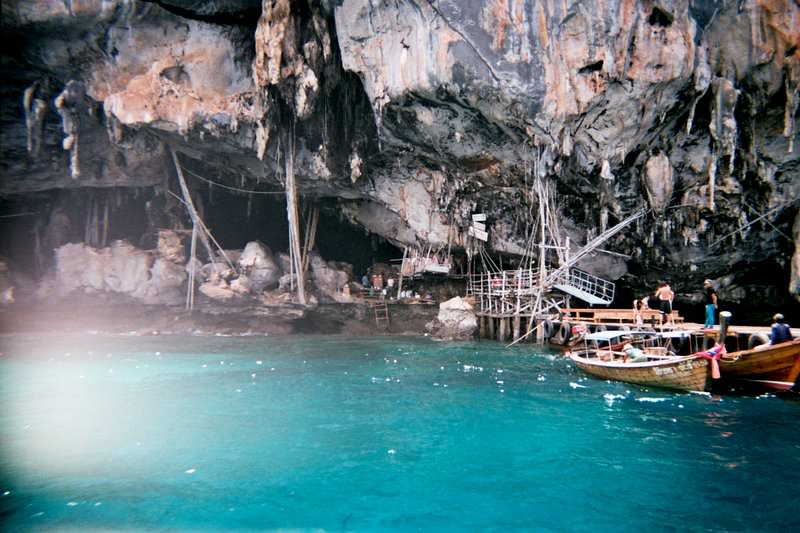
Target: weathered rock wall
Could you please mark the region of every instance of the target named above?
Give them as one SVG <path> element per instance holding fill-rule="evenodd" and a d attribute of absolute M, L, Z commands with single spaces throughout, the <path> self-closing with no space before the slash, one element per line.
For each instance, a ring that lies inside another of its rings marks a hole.
<path fill-rule="evenodd" d="M 198 2 L 181 1 L 95 1 L 65 4 L 47 2 L 3 3 L 3 30 L 16 45 L 5 49 L 0 166 L 5 174 L 0 193 L 21 195 L 54 188 L 141 186 L 168 188 L 171 178 L 167 145 L 181 152 L 184 161 L 234 185 L 281 185 L 289 153 L 303 196 L 339 198 L 339 211 L 355 223 L 398 244 L 466 245 L 467 216 L 478 210 L 488 214 L 492 251 L 523 255 L 536 220 L 532 183 L 538 175 L 555 185 L 563 230 L 577 247 L 642 206 L 651 211 L 632 228 L 603 246 L 623 256 L 598 256 L 580 264 L 591 271 L 621 280 L 637 292 L 650 288 L 657 277 L 670 277 L 679 293 L 697 291 L 703 278 L 715 278 L 732 299 L 760 303 L 764 294 L 800 295 L 796 223 L 800 185 L 797 127 L 800 77 L 800 5 L 790 0 L 700 1 L 399 0 L 391 3 L 354 0 L 292 2 L 285 0 Z"/>

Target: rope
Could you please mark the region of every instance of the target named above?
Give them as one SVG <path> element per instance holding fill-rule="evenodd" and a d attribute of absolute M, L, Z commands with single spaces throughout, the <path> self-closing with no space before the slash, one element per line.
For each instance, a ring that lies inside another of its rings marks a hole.
<path fill-rule="evenodd" d="M 760 220 L 765 218 L 773 214 L 778 211 L 783 209 L 795 203 L 797 200 L 778 206 L 768 211 L 755 219 L 718 239 L 708 247 L 712 248 L 726 239 L 731 236 L 753 225 Z M 781 231 L 780 233 L 785 236 Z"/>
<path fill-rule="evenodd" d="M 249 190 L 226 185 L 202 176 L 193 171 L 186 168 L 182 165 L 182 170 L 205 182 L 218 187 L 236 192 L 248 194 L 277 195 L 282 195 L 286 193 L 283 191 L 265 191 Z"/>

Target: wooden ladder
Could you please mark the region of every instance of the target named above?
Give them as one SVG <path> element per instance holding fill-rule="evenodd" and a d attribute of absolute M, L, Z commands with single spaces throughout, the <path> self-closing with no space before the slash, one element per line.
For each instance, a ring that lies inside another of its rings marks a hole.
<path fill-rule="evenodd" d="M 383 327 L 384 329 L 388 329 L 390 320 L 389 321 L 389 317 L 388 306 L 385 300 L 380 300 L 372 303 L 372 307 L 374 311 L 375 315 L 376 325 L 378 327 Z"/>

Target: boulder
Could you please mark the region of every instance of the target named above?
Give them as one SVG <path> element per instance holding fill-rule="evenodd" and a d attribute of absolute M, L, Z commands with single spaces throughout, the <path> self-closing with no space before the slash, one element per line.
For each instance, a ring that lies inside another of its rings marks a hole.
<path fill-rule="evenodd" d="M 116 241 L 111 247 L 96 249 L 84 244 L 67 244 L 55 250 L 56 263 L 50 278 L 42 284 L 37 294 L 39 298 L 53 296 L 62 297 L 76 290 L 87 292 L 107 292 L 125 294 L 149 303 L 174 303 L 182 298 L 182 290 L 186 277 L 184 266 L 162 258 L 156 258 L 153 253 L 141 250 L 124 241 Z"/>
<path fill-rule="evenodd" d="M 0 259 L 0 306 L 7 306 L 15 302 L 15 295 L 14 297 L 15 287 L 10 274 L 10 270 L 5 260 Z"/>
<path fill-rule="evenodd" d="M 98 250 L 81 243 L 69 243 L 55 249 L 55 262 L 52 289 L 56 296 L 63 296 L 75 290 L 80 289 L 87 291 L 102 291 L 105 287 L 105 263 L 110 253 L 109 249 Z"/>
<path fill-rule="evenodd" d="M 182 301 L 184 297 L 184 288 L 187 277 L 185 270 L 181 265 L 158 257 L 154 262 L 150 270 L 150 281 L 144 285 L 145 289 L 140 297 L 148 303 L 178 303 Z M 132 295 L 137 296 L 136 292 Z"/>
<path fill-rule="evenodd" d="M 439 307 L 439 313 L 436 319 L 426 325 L 426 329 L 430 332 L 433 337 L 442 340 L 468 340 L 474 338 L 478 327 L 477 320 L 473 304 L 467 299 L 459 297 L 455 297 L 451 299 L 441 303 Z"/>
<path fill-rule="evenodd" d="M 182 237 L 176 232 L 172 230 L 159 230 L 158 235 L 157 252 L 159 256 L 167 261 L 178 264 L 183 264 L 187 261 L 187 256 Z"/>
<path fill-rule="evenodd" d="M 98 266 L 103 270 L 103 285 L 101 289 L 138 296 L 148 292 L 151 276 L 150 270 L 154 262 L 153 254 L 141 250 L 124 241 L 117 241 L 109 248 L 101 249 L 96 257 L 102 263 Z"/>
<path fill-rule="evenodd" d="M 350 275 L 347 270 L 339 270 L 334 264 L 327 262 L 317 253 L 312 253 L 310 260 L 310 277 L 317 289 L 323 294 L 337 300 L 341 297 L 341 292 L 343 287 L 349 280 Z M 350 272 L 352 271 L 352 267 L 350 267 Z"/>
<path fill-rule="evenodd" d="M 245 247 L 238 261 L 241 273 L 248 277 L 250 291 L 256 293 L 264 290 L 273 288 L 277 284 L 282 273 L 281 267 L 275 259 L 270 249 L 265 245 L 258 241 L 250 241 Z"/>
<path fill-rule="evenodd" d="M 200 284 L 199 290 L 201 293 L 210 298 L 216 300 L 228 301 L 238 296 L 236 293 L 226 286 L 219 285 L 211 282 Z"/>

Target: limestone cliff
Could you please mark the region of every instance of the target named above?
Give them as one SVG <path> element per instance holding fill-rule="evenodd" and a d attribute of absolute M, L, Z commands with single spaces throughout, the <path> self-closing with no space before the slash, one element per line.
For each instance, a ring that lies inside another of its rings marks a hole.
<path fill-rule="evenodd" d="M 604 247 L 616 253 L 585 259 L 583 266 L 599 275 L 620 280 L 635 292 L 649 290 L 658 277 L 667 277 L 689 297 L 706 277 L 718 280 L 730 301 L 778 302 L 790 295 L 800 300 L 798 213 L 800 174 L 797 120 L 800 78 L 800 4 L 792 0 L 394 0 L 217 0 L 3 2 L 3 72 L 0 195 L 22 199 L 54 190 L 141 189 L 158 198 L 170 187 L 169 146 L 180 152 L 187 169 L 240 189 L 281 189 L 289 153 L 303 198 L 332 198 L 340 215 L 396 244 L 465 245 L 469 214 L 478 211 L 488 214 L 492 251 L 522 255 L 536 217 L 531 187 L 536 175 L 555 183 L 564 230 L 576 247 L 637 209 L 647 207 L 648 215 Z"/>

